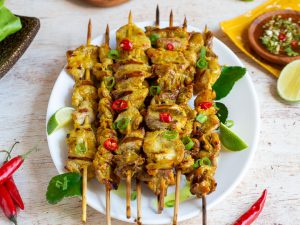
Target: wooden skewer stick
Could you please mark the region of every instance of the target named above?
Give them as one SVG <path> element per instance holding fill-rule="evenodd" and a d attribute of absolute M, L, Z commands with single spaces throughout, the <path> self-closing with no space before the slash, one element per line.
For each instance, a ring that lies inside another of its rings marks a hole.
<path fill-rule="evenodd" d="M 170 28 L 173 27 L 173 12 L 171 9 L 169 21 L 169 26 Z"/>
<path fill-rule="evenodd" d="M 133 22 L 132 14 L 131 10 L 130 10 L 128 18 L 128 26 L 129 24 L 128 29 L 128 37 L 130 38 L 132 35 L 132 26 L 131 26 Z"/>
<path fill-rule="evenodd" d="M 92 29 L 91 19 L 89 19 L 88 27 L 87 38 L 87 46 L 90 45 L 91 41 L 91 37 Z"/>
<path fill-rule="evenodd" d="M 127 172 L 126 183 L 126 215 L 128 219 L 131 217 L 131 208 L 130 204 L 131 196 L 131 171 L 129 171 Z"/>
<path fill-rule="evenodd" d="M 161 214 L 164 208 L 164 200 L 166 188 L 165 185 L 165 180 L 163 179 L 161 179 L 160 188 L 160 192 L 158 206 L 158 214 Z"/>
<path fill-rule="evenodd" d="M 185 15 L 183 26 L 184 31 L 188 30 L 187 29 L 187 20 Z"/>
<path fill-rule="evenodd" d="M 176 182 L 175 199 L 174 213 L 173 218 L 173 225 L 177 225 L 178 211 L 179 207 L 180 193 L 180 184 L 181 174 L 181 170 L 178 170 L 176 174 Z"/>
<path fill-rule="evenodd" d="M 136 184 L 137 200 L 137 225 L 141 225 L 142 224 L 141 221 L 142 214 L 141 213 L 141 181 L 138 179 L 136 179 Z"/>
<path fill-rule="evenodd" d="M 107 186 L 106 188 L 106 223 L 107 225 L 111 225 L 111 221 L 110 210 L 110 190 Z"/>
<path fill-rule="evenodd" d="M 159 6 L 157 3 L 156 12 L 156 17 L 155 26 L 158 27 L 159 27 L 160 21 L 160 17 Z"/>
<path fill-rule="evenodd" d="M 86 218 L 87 216 L 86 217 L 87 208 L 86 210 L 87 206 L 86 199 L 87 199 L 86 195 L 87 189 L 87 166 L 85 166 L 83 167 L 83 171 L 82 188 L 82 222 L 85 223 L 86 223 Z"/>
<path fill-rule="evenodd" d="M 207 218 L 206 203 L 206 197 L 204 194 L 202 197 L 202 225 L 207 225 Z"/>
<path fill-rule="evenodd" d="M 109 26 L 107 23 L 105 34 L 105 43 L 108 47 L 109 45 L 110 39 L 109 35 L 110 29 L 109 30 Z"/>

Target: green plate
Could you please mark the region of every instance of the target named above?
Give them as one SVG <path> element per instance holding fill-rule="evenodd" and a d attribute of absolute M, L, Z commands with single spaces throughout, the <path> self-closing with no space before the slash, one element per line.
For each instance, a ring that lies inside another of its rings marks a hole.
<path fill-rule="evenodd" d="M 39 19 L 33 17 L 17 16 L 21 18 L 22 25 L 22 29 L 15 33 L 7 37 L 7 38 L 0 42 L 0 79 L 10 70 L 20 57 L 21 57 L 32 41 L 37 33 L 40 27 L 40 23 Z"/>

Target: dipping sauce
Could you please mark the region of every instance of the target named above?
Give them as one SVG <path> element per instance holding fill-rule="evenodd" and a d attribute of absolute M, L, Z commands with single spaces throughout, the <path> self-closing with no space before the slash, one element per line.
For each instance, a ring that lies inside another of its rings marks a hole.
<path fill-rule="evenodd" d="M 298 56 L 300 53 L 300 19 L 296 20 L 290 17 L 284 18 L 280 15 L 275 15 L 262 26 L 263 32 L 259 39 L 264 47 L 271 53 L 277 55 L 282 54 L 280 55 L 294 56 Z"/>

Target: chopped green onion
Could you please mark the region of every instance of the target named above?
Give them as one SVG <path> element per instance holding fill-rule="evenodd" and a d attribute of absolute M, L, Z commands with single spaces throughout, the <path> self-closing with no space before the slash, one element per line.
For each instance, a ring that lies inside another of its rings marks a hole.
<path fill-rule="evenodd" d="M 202 114 L 198 114 L 196 117 L 196 120 L 201 123 L 203 123 L 207 121 L 208 117 L 206 115 Z"/>
<path fill-rule="evenodd" d="M 196 170 L 198 168 L 201 166 L 211 166 L 211 162 L 209 158 L 207 157 L 202 158 L 197 160 L 196 161 L 193 166 Z"/>
<path fill-rule="evenodd" d="M 208 67 L 208 63 L 206 59 L 206 49 L 203 45 L 203 47 L 201 47 L 200 54 L 200 56 L 196 64 L 196 66 L 200 69 L 206 69 Z"/>
<path fill-rule="evenodd" d="M 227 120 L 226 119 L 225 124 L 228 128 L 232 128 L 230 127 L 234 126 L 234 121 L 232 120 Z"/>
<path fill-rule="evenodd" d="M 119 59 L 119 51 L 117 50 L 110 50 L 108 53 L 108 57 L 111 59 Z"/>
<path fill-rule="evenodd" d="M 84 142 L 83 142 L 76 144 L 75 149 L 76 152 L 80 154 L 85 153 L 87 150 Z"/>
<path fill-rule="evenodd" d="M 136 200 L 137 196 L 137 192 L 135 191 L 134 190 L 131 194 L 131 198 L 130 196 L 131 200 L 132 201 Z"/>
<path fill-rule="evenodd" d="M 169 207 L 174 207 L 175 203 L 175 200 L 170 200 L 166 202 L 165 201 L 165 206 L 171 208 Z"/>
<path fill-rule="evenodd" d="M 154 33 L 155 34 L 152 34 L 149 38 L 150 40 L 152 45 L 155 46 L 157 42 L 157 40 L 161 37 L 159 35 Z"/>
<path fill-rule="evenodd" d="M 194 144 L 193 140 L 189 137 L 187 136 L 185 136 L 182 140 L 183 144 L 185 145 L 185 149 L 187 150 L 191 150 L 193 148 Z"/>
<path fill-rule="evenodd" d="M 128 126 L 130 119 L 126 118 L 123 118 L 118 121 L 116 123 L 115 121 L 114 128 L 120 129 L 118 130 L 122 130 L 126 129 L 127 125 Z"/>
<path fill-rule="evenodd" d="M 106 84 L 107 89 L 111 90 L 114 86 L 115 84 L 115 78 L 111 76 L 107 77 L 105 77 L 104 80 L 105 86 Z"/>
<path fill-rule="evenodd" d="M 178 134 L 178 132 L 173 130 L 168 130 L 170 131 L 166 131 L 163 133 L 163 137 L 167 139 L 173 139 L 177 138 Z"/>
<path fill-rule="evenodd" d="M 149 92 L 150 90 L 150 94 L 153 96 L 158 95 L 159 94 L 161 90 L 160 86 L 151 86 Z"/>

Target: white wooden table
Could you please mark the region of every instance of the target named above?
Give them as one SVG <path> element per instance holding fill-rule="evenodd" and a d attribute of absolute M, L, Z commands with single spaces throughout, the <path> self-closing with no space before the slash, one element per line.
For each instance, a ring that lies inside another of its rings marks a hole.
<path fill-rule="evenodd" d="M 202 28 L 206 24 L 215 32 L 216 36 L 228 45 L 242 60 L 250 73 L 260 100 L 261 112 L 261 126 L 259 147 L 249 170 L 243 180 L 233 192 L 223 201 L 207 213 L 209 225 L 221 225 L 230 224 L 256 200 L 264 188 L 268 188 L 269 193 L 265 208 L 255 224 L 278 225 L 296 225 L 300 223 L 300 149 L 299 145 L 300 135 L 300 105 L 288 105 L 279 98 L 276 92 L 276 79 L 246 56 L 230 42 L 228 38 L 220 31 L 219 22 L 236 16 L 264 2 L 264 0 L 257 0 L 247 3 L 236 0 L 218 0 L 200 1 L 176 0 L 162 1 L 134 0 L 118 7 L 101 9 L 87 5 L 78 0 L 20 0 L 16 1 L 7 1 L 6 4 L 15 14 L 39 17 L 41 21 L 41 28 L 36 38 L 30 47 L 14 67 L 0 82 L 0 149 L 7 148 L 16 140 L 21 142 L 14 153 L 22 153 L 40 141 L 40 151 L 31 156 L 15 175 L 15 180 L 19 187 L 27 209 L 21 212 L 18 217 L 19 224 L 37 225 L 42 224 L 80 224 L 81 202 L 76 198 L 70 199 L 54 206 L 47 203 L 45 199 L 45 193 L 49 179 L 57 173 L 49 153 L 45 133 L 45 116 L 49 97 L 54 83 L 60 71 L 66 62 L 65 57 L 66 50 L 73 48 L 84 42 L 86 35 L 86 27 L 88 18 L 92 18 L 94 26 L 94 37 L 104 32 L 107 22 L 113 28 L 118 27 L 126 21 L 129 10 L 132 9 L 135 21 L 154 20 L 156 3 L 160 4 L 161 20 L 167 20 L 170 10 L 173 9 L 175 20 L 183 21 L 183 17 L 187 14 L 188 23 Z M 105 224 L 105 216 L 88 207 L 88 224 Z M 181 224 L 192 225 L 201 224 L 200 215 Z M 0 224 L 9 224 L 0 212 Z M 113 219 L 113 224 L 125 225 L 125 223 Z"/>

